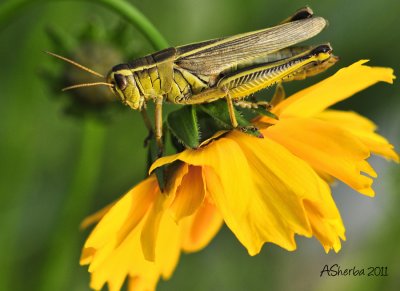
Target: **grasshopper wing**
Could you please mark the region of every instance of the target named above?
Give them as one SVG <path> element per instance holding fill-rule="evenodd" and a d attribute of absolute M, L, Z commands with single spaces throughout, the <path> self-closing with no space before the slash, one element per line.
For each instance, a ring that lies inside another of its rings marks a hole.
<path fill-rule="evenodd" d="M 210 76 L 214 76 L 231 68 L 234 68 L 244 62 L 248 63 L 253 59 L 259 58 L 278 51 L 308 39 L 318 34 L 327 24 L 326 20 L 321 17 L 309 17 L 311 18 L 302 19 L 289 22 L 273 27 L 229 37 L 211 40 L 177 47 L 177 56 L 175 61 L 176 65 L 197 75 Z"/>

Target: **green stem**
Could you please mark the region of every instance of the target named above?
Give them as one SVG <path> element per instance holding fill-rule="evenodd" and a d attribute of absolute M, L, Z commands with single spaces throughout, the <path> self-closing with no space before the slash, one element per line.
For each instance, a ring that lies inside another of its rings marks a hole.
<path fill-rule="evenodd" d="M 105 126 L 98 121 L 87 116 L 83 121 L 83 127 L 82 138 L 79 155 L 70 189 L 69 200 L 65 207 L 67 215 L 77 214 L 73 216 L 82 216 L 76 221 L 80 222 L 80 219 L 88 213 L 82 213 L 82 206 L 86 205 L 91 202 L 85 197 L 85 193 L 93 192 L 96 186 L 101 167 L 101 159 L 105 142 L 106 133 Z"/>
<path fill-rule="evenodd" d="M 126 19 L 139 30 L 143 34 L 156 50 L 160 50 L 169 46 L 168 43 L 162 35 L 148 19 L 132 4 L 124 0 L 88 0 L 92 2 L 101 4 L 114 11 L 122 17 Z M 21 10 L 34 1 L 28 0 L 11 0 L 0 5 L 0 27 L 3 28 L 8 21 Z M 40 2 L 45 2 L 50 0 L 40 0 Z"/>
<path fill-rule="evenodd" d="M 156 50 L 160 50 L 165 48 L 169 46 L 168 43 L 158 30 L 155 27 L 139 10 L 130 3 L 124 0 L 96 0 L 95 3 L 100 3 L 110 8 L 133 24 L 137 29 L 139 29 Z"/>
<path fill-rule="evenodd" d="M 62 212 L 57 219 L 57 224 L 50 245 L 41 275 L 39 290 L 54 290 L 55 286 L 67 290 L 73 280 L 73 271 L 79 259 L 78 255 L 80 247 L 80 241 L 76 235 L 77 228 L 79 224 L 87 214 L 90 204 L 92 203 L 99 177 L 104 146 L 106 138 L 106 131 L 104 126 L 97 121 L 89 118 L 83 119 L 83 130 L 80 148 L 69 191 L 66 196 L 66 200 L 63 205 Z"/>

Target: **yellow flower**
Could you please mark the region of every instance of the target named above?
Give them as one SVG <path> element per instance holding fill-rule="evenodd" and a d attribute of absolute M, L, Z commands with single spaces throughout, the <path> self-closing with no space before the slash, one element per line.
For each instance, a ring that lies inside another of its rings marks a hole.
<path fill-rule="evenodd" d="M 133 188 L 114 204 L 88 218 L 83 222 L 84 226 L 103 217 L 87 240 L 82 253 L 81 264 L 90 264 L 89 270 L 92 274 L 91 287 L 96 290 L 100 290 L 106 281 L 111 291 L 120 290 L 125 278 L 129 277 L 129 290 L 154 290 L 160 275 L 166 280 L 170 277 L 178 261 L 181 250 L 188 252 L 197 251 L 205 247 L 218 231 L 223 221 L 220 213 L 205 194 L 200 170 L 184 165 L 176 171 L 167 186 L 165 193 L 160 193 L 156 178 L 151 176 Z M 187 216 L 179 220 L 179 224 L 176 223 L 178 216 Z"/>
<path fill-rule="evenodd" d="M 339 212 L 331 196 L 329 182 L 337 178 L 363 194 L 373 196 L 372 179 L 377 175 L 366 160 L 371 152 L 399 162 L 399 158 L 389 143 L 382 137 L 374 132 L 375 126 L 371 121 L 353 112 L 324 110 L 328 107 L 379 81 L 391 83 L 394 78 L 392 69 L 364 66 L 365 61 L 361 61 L 339 71 L 335 75 L 284 100 L 273 109 L 279 120 L 262 117 L 256 122 L 265 138 L 260 139 L 235 130 L 210 140 L 198 149 L 188 149 L 174 155 L 161 158 L 152 165 L 150 171 L 163 165 L 174 163 L 169 169 L 170 173 L 165 192 L 160 192 L 155 177 L 152 175 L 129 191 L 119 201 L 89 218 L 85 223 L 101 219 L 87 240 L 82 253 L 81 264 L 89 264 L 91 275 L 91 288 L 98 290 L 107 282 L 111 291 L 120 290 L 125 278 L 129 277 L 129 290 L 154 290 L 160 276 L 166 280 L 170 277 L 178 261 L 181 251 L 194 252 L 204 248 L 215 235 L 224 221 L 252 256 L 259 253 L 263 244 L 267 242 L 274 243 L 288 250 L 296 249 L 295 234 L 318 238 L 327 253 L 331 249 L 340 250 L 345 231 Z"/>

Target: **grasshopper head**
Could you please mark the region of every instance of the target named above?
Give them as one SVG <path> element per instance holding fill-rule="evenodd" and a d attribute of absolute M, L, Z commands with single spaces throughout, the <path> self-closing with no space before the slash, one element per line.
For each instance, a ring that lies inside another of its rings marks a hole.
<path fill-rule="evenodd" d="M 111 88 L 113 94 L 120 98 L 123 103 L 129 106 L 134 110 L 141 109 L 144 103 L 144 97 L 141 95 L 134 78 L 131 72 L 126 64 L 122 64 L 116 66 L 111 69 L 107 76 L 107 82 L 113 85 Z"/>

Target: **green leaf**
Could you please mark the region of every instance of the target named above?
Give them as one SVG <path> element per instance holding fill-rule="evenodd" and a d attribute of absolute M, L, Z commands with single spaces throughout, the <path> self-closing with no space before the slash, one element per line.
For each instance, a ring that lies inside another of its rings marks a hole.
<path fill-rule="evenodd" d="M 167 118 L 167 125 L 169 129 L 175 138 L 181 143 L 187 147 L 191 148 L 195 148 L 199 146 L 200 142 L 200 134 L 198 124 L 196 111 L 193 106 L 185 106 L 170 113 Z"/>
<path fill-rule="evenodd" d="M 227 104 L 225 100 L 222 100 L 218 101 L 206 104 L 199 105 L 198 108 L 212 117 L 225 129 L 232 129 L 232 126 L 230 118 Z M 239 125 L 242 126 L 248 126 L 252 124 L 247 120 L 235 109 L 235 115 Z"/>
<path fill-rule="evenodd" d="M 199 105 L 198 109 L 212 117 L 216 123 L 218 127 L 213 127 L 216 129 L 213 134 L 220 130 L 226 130 L 233 129 L 230 118 L 227 104 L 225 100 L 221 100 L 215 102 Z M 234 109 L 235 115 L 240 128 L 244 132 L 251 135 L 258 137 L 262 137 L 261 133 L 258 129 L 253 126 L 251 122 L 241 115 L 239 111 L 235 107 Z M 200 120 L 200 124 L 204 124 L 204 122 Z M 207 131 L 202 128 L 203 132 Z"/>

